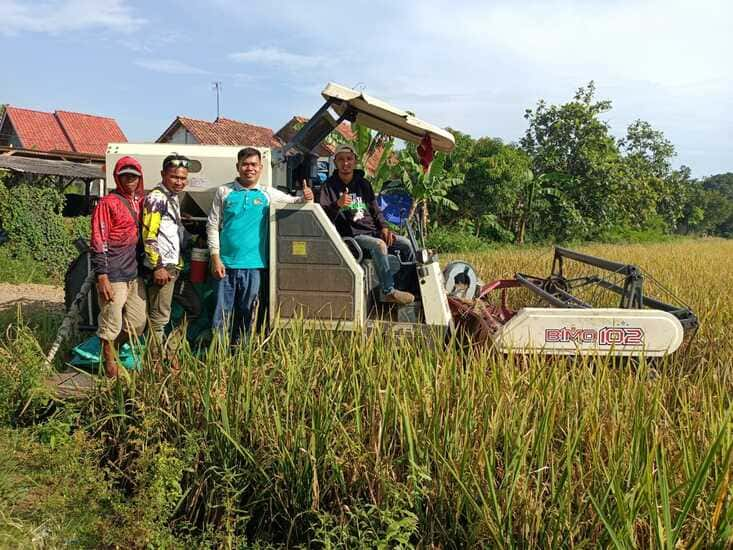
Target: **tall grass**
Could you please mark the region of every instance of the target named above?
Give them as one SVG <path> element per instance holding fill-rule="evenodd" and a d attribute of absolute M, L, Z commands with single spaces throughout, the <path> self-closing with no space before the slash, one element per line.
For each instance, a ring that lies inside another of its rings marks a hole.
<path fill-rule="evenodd" d="M 233 546 L 243 538 L 293 545 L 310 541 L 326 547 L 440 545 L 446 547 L 723 547 L 733 544 L 733 385 L 731 336 L 733 269 L 733 242 L 712 240 L 656 245 L 591 247 L 589 252 L 641 264 L 688 301 L 701 318 L 701 331 L 688 350 L 659 361 L 612 361 L 607 358 L 561 358 L 502 356 L 488 351 L 379 333 L 352 335 L 308 331 L 296 323 L 255 338 L 232 354 L 224 345 L 213 346 L 201 358 L 185 347 L 180 350 L 181 374 L 175 375 L 152 365 L 92 397 L 83 410 L 91 431 L 105 442 L 106 458 L 127 490 L 135 495 L 157 449 L 175 450 L 173 503 L 160 516 L 182 530 L 216 528 L 218 543 Z M 472 258 L 486 279 L 510 275 L 513 271 L 542 272 L 549 270 L 547 250 L 488 253 Z"/>
<path fill-rule="evenodd" d="M 689 348 L 661 361 L 613 361 L 606 358 L 561 358 L 504 356 L 452 342 L 442 345 L 424 338 L 403 339 L 382 332 L 354 335 L 309 331 L 297 323 L 256 337 L 233 353 L 219 342 L 200 356 L 185 346 L 179 350 L 182 371 L 175 375 L 146 356 L 144 369 L 105 386 L 81 404 L 78 418 L 96 448 L 102 450 L 101 462 L 122 493 L 111 511 L 119 526 L 99 536 L 106 541 L 124 546 L 173 546 L 185 540 L 235 547 L 256 544 L 312 544 L 325 547 L 596 547 L 724 548 L 733 544 L 733 349 L 731 327 L 733 320 L 733 242 L 715 239 L 648 245 L 586 247 L 587 252 L 639 264 L 688 302 L 701 319 L 701 328 Z M 469 258 L 486 280 L 509 276 L 516 271 L 539 274 L 549 272 L 550 249 L 483 252 Z M 27 329 L 10 330 L 0 345 L 0 370 L 9 388 L 17 386 L 19 363 L 39 365 L 38 344 Z M 25 423 L 38 397 L 28 388 L 7 394 L 6 418 Z"/>

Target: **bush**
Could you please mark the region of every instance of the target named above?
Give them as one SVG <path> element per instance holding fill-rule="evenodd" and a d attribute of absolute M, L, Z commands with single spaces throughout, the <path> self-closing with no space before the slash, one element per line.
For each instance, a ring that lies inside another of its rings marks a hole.
<path fill-rule="evenodd" d="M 426 241 L 427 247 L 442 253 L 465 252 L 469 251 L 474 252 L 490 250 L 492 248 L 492 244 L 474 235 L 454 227 L 449 227 L 434 226 L 428 233 Z"/>
<path fill-rule="evenodd" d="M 29 253 L 17 253 L 12 250 L 10 246 L 0 246 L 0 282 L 14 284 L 26 284 L 30 283 L 41 284 L 52 284 L 59 281 L 59 273 L 51 274 L 45 265 L 37 261 Z"/>
<path fill-rule="evenodd" d="M 598 236 L 596 240 L 600 242 L 613 243 L 645 243 L 660 242 L 671 239 L 667 231 L 668 227 L 664 220 L 659 216 L 655 216 L 646 222 L 646 227 L 642 228 L 633 228 L 628 226 L 620 225 L 602 231 Z"/>
<path fill-rule="evenodd" d="M 7 246 L 12 257 L 23 259 L 29 258 L 43 265 L 45 273 L 57 275 L 63 273 L 71 260 L 76 256 L 76 250 L 72 242 L 80 236 L 89 237 L 89 217 L 64 219 L 61 213 L 63 208 L 64 194 L 53 188 L 23 184 L 9 188 L 0 180 L 0 221 L 8 239 Z"/>
<path fill-rule="evenodd" d="M 45 409 L 50 399 L 49 390 L 42 384 L 47 373 L 44 367 L 44 354 L 31 330 L 27 326 L 20 324 L 20 319 L 17 325 L 7 329 L 4 341 L 0 342 L 0 427 L 18 424 L 24 419 L 33 420 L 40 410 Z"/>

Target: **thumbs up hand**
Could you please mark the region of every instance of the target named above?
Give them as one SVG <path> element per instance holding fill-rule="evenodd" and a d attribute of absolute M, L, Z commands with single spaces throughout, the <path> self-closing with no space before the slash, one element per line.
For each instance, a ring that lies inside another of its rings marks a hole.
<path fill-rule="evenodd" d="M 304 179 L 302 183 L 303 191 L 303 198 L 305 202 L 313 202 L 314 198 L 314 195 L 312 190 L 309 186 L 307 180 Z"/>
<path fill-rule="evenodd" d="M 351 196 L 349 193 L 349 191 L 347 187 L 345 190 L 340 196 L 337 202 L 337 205 L 342 208 L 344 207 L 348 207 L 352 202 Z"/>

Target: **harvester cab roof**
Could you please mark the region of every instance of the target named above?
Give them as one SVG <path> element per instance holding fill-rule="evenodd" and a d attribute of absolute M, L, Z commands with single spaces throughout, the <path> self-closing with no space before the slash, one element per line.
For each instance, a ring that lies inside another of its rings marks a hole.
<path fill-rule="evenodd" d="M 412 114 L 362 92 L 333 83 L 328 83 L 322 93 L 325 103 L 274 156 L 287 164 L 287 188 L 292 191 L 296 189 L 303 179 L 309 180 L 313 186 L 318 187 L 319 181 L 316 175 L 317 167 L 317 148 L 343 122 L 355 123 L 393 137 L 414 143 L 419 143 L 428 136 L 434 151 L 451 152 L 456 144 L 451 133 L 439 127 L 419 119 Z"/>
<path fill-rule="evenodd" d="M 438 151 L 451 152 L 455 145 L 455 139 L 450 132 L 417 118 L 412 114 L 366 94 L 334 83 L 329 83 L 322 93 L 325 103 L 294 137 L 290 143 L 285 146 L 286 150 L 294 147 L 303 152 L 310 153 L 343 121 L 355 123 L 394 137 L 418 144 L 426 135 L 430 136 L 433 148 Z"/>

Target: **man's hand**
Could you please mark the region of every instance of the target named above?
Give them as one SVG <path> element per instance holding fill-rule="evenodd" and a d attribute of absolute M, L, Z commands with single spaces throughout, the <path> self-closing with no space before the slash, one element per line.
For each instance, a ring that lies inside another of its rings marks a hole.
<path fill-rule="evenodd" d="M 195 221 L 191 220 L 192 216 L 188 213 L 181 213 L 181 222 L 183 226 L 187 229 L 192 226 L 196 223 Z"/>
<path fill-rule="evenodd" d="M 111 302 L 114 298 L 114 292 L 107 274 L 102 274 L 98 276 L 97 283 L 97 287 L 100 297 L 106 302 Z"/>
<path fill-rule="evenodd" d="M 313 192 L 312 190 L 308 185 L 307 180 L 304 179 L 302 183 L 303 183 L 303 198 L 305 202 L 313 202 L 314 198 Z"/>
<path fill-rule="evenodd" d="M 352 203 L 351 195 L 350 195 L 348 191 L 349 191 L 347 187 L 343 193 L 342 193 L 337 202 L 337 205 L 342 208 L 347 207 Z"/>
<path fill-rule="evenodd" d="M 392 244 L 394 243 L 395 239 L 395 235 L 387 228 L 383 228 L 380 233 L 382 233 L 380 235 L 381 239 L 385 242 L 388 247 L 393 245 Z"/>
<path fill-rule="evenodd" d="M 163 286 L 172 280 L 172 277 L 168 271 L 165 267 L 160 267 L 155 269 L 153 273 L 153 282 L 159 286 Z"/>
<path fill-rule="evenodd" d="M 221 261 L 218 255 L 213 255 L 212 253 L 211 260 L 211 272 L 214 277 L 219 280 L 223 279 L 226 273 L 225 267 Z"/>

